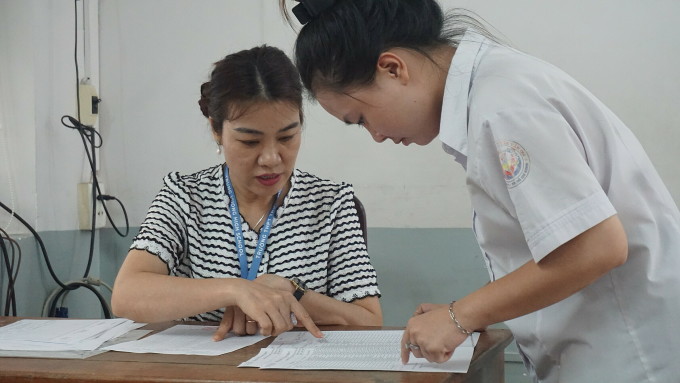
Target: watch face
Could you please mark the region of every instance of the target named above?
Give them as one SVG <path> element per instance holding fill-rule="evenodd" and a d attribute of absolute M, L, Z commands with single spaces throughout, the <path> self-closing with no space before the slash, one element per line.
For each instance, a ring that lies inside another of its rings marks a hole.
<path fill-rule="evenodd" d="M 305 291 L 308 290 L 308 289 L 305 283 L 300 280 L 299 278 L 295 277 L 294 277 L 289 280 L 293 283 L 293 284 L 297 290 Z"/>

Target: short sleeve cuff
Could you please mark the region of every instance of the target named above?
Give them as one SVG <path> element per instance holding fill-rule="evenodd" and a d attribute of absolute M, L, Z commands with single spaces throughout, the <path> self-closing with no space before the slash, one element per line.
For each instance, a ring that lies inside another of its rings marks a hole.
<path fill-rule="evenodd" d="M 558 247 L 601 222 L 617 213 L 615 209 L 603 191 L 598 191 L 580 202 L 580 203 L 564 211 L 554 220 L 545 227 L 526 239 L 534 260 L 538 262 Z"/>
<path fill-rule="evenodd" d="M 133 249 L 146 251 L 159 257 L 167 266 L 169 271 L 175 270 L 175 263 L 174 258 L 164 247 L 153 241 L 145 240 L 135 240 L 129 249 L 131 250 Z"/>
<path fill-rule="evenodd" d="M 378 288 L 367 288 L 365 289 L 349 291 L 342 292 L 342 293 L 333 297 L 334 298 L 342 301 L 348 303 L 350 303 L 358 299 L 362 299 L 367 297 L 376 296 L 380 298 L 381 294 Z"/>

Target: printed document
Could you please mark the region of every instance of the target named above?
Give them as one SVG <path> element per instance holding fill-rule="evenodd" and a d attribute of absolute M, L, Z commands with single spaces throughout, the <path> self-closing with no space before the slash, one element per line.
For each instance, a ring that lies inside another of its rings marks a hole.
<path fill-rule="evenodd" d="M 400 349 L 403 330 L 379 330 L 375 331 L 325 331 L 322 339 L 314 338 L 309 332 L 289 332 L 279 335 L 269 347 L 262 349 L 258 355 L 243 363 L 238 367 L 258 367 L 264 369 L 339 370 L 368 370 L 430 372 L 451 372 L 464 373 L 468 370 L 480 333 L 474 333 L 455 350 L 450 360 L 444 363 L 430 363 L 426 359 L 411 357 L 406 365 L 401 364 Z"/>
<path fill-rule="evenodd" d="M 0 357 L 12 357 L 35 358 L 46 358 L 69 359 L 85 359 L 108 351 L 101 348 L 118 343 L 136 340 L 153 331 L 137 329 L 135 330 L 131 330 L 120 336 L 111 339 L 103 343 L 100 348 L 93 350 L 78 350 L 56 351 L 32 351 L 16 350 L 8 351 L 0 350 Z"/>
<path fill-rule="evenodd" d="M 128 319 L 68 320 L 44 319 L 23 319 L 0 328 L 0 350 L 29 351 L 91 351 L 96 349 L 105 342 L 126 333 L 131 330 L 144 326 L 144 323 L 136 323 Z"/>
<path fill-rule="evenodd" d="M 223 340 L 216 342 L 211 339 L 218 326 L 182 325 L 176 325 L 168 329 L 136 341 L 122 343 L 102 348 L 106 350 L 139 353 L 177 354 L 194 355 L 204 355 L 213 356 L 228 353 L 256 343 L 267 337 L 260 335 L 255 335 L 239 337 L 231 333 Z"/>

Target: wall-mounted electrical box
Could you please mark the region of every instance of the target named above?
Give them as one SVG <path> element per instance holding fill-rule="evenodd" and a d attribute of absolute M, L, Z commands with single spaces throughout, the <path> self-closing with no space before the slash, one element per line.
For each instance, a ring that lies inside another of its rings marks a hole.
<path fill-rule="evenodd" d="M 91 224 L 92 214 L 92 193 L 93 183 L 79 183 L 77 192 L 78 200 L 78 204 L 79 226 L 80 230 L 91 230 L 92 226 Z M 99 228 L 104 227 L 107 219 L 105 213 L 103 203 L 102 201 L 96 201 L 96 209 L 95 228 Z M 99 182 L 99 188 L 101 193 L 104 193 L 104 185 Z"/>
<path fill-rule="evenodd" d="M 98 97 L 95 87 L 91 84 L 83 83 L 79 85 L 79 99 L 80 121 L 82 124 L 93 127 L 97 120 L 98 112 L 98 108 L 100 100 Z"/>

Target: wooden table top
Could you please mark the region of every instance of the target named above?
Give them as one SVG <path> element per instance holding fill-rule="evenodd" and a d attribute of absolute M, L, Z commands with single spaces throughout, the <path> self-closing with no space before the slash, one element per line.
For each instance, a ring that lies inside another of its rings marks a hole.
<path fill-rule="evenodd" d="M 230 353 L 214 356 L 151 354 L 137 354 L 111 351 L 84 359 L 60 359 L 0 357 L 0 381 L 25 382 L 35 383 L 60 381 L 79 382 L 124 382 L 131 383 L 164 382 L 348 382 L 352 383 L 377 382 L 467 382 L 466 376 L 486 367 L 502 356 L 504 349 L 512 341 L 512 334 L 507 330 L 494 329 L 482 333 L 476 347 L 468 374 L 384 371 L 312 370 L 266 370 L 254 368 L 238 368 L 239 364 L 255 356 L 261 348 L 268 346 L 274 338 L 270 337 L 255 344 Z M 360 330 L 401 329 L 394 327 L 340 326 L 322 326 L 321 330 Z M 146 325 L 143 329 L 159 331 L 170 327 L 180 322 L 165 322 Z M 0 317 L 0 327 L 24 318 L 9 317 Z"/>

